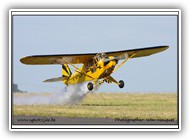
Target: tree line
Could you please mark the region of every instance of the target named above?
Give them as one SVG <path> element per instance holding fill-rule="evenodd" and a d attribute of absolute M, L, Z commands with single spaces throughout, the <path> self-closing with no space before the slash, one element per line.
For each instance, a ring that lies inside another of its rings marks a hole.
<path fill-rule="evenodd" d="M 20 90 L 17 84 L 13 83 L 12 87 L 13 85 L 12 91 L 14 92 L 12 93 L 17 92 L 25 92 L 21 90 Z"/>

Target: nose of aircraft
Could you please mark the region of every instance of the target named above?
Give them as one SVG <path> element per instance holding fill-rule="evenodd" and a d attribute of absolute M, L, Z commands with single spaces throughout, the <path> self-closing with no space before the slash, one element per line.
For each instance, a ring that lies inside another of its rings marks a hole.
<path fill-rule="evenodd" d="M 116 58 L 106 58 L 104 61 L 104 66 L 109 65 L 109 67 L 114 68 L 118 61 Z"/>
<path fill-rule="evenodd" d="M 111 62 L 110 60 L 109 66 L 112 68 L 114 68 L 116 64 L 116 61 L 112 60 Z"/>

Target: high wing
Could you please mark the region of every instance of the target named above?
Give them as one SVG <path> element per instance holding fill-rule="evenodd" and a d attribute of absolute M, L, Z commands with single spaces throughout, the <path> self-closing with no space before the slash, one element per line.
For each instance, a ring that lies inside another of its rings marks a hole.
<path fill-rule="evenodd" d="M 24 57 L 19 60 L 24 64 L 33 65 L 40 65 L 57 64 L 70 64 L 68 63 L 74 64 L 78 64 L 82 63 L 84 64 L 86 63 L 96 55 L 98 53 L 89 53 L 85 54 L 65 54 L 47 55 L 36 55 Z M 118 60 L 126 59 L 126 57 L 129 57 L 133 55 L 134 54 L 133 58 L 138 57 L 148 56 L 153 54 L 161 52 L 167 49 L 168 49 L 169 46 L 157 46 L 155 47 L 150 47 L 137 49 L 127 50 L 118 51 L 106 52 L 104 53 L 108 56 L 112 56 L 117 57 L 120 59 Z"/>
<path fill-rule="evenodd" d="M 132 57 L 130 56 L 135 55 L 131 58 L 142 57 L 147 56 L 157 53 L 161 52 L 169 48 L 169 46 L 157 46 L 155 47 L 151 47 L 136 49 L 127 50 L 117 51 L 109 52 L 105 53 L 109 56 L 112 56 L 119 57 L 119 60 L 126 59 L 126 57 Z"/>
<path fill-rule="evenodd" d="M 83 64 L 87 63 L 90 59 L 96 55 L 95 53 L 90 53 L 92 54 L 88 53 L 90 54 L 64 54 L 48 55 L 36 55 L 24 57 L 19 60 L 24 64 L 33 65 L 40 65 L 57 64 L 70 64 L 68 63 L 75 64 L 79 64 L 83 63 Z"/>

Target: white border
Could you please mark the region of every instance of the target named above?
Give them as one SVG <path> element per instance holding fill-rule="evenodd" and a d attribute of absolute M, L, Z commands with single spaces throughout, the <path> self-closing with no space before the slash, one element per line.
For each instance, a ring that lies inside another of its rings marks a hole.
<path fill-rule="evenodd" d="M 180 131 L 181 129 L 181 10 L 177 9 L 12 9 L 10 10 L 9 11 L 9 130 L 14 131 L 37 131 L 35 130 L 42 131 Z M 11 93 L 11 82 L 12 78 L 11 67 L 12 55 L 11 57 L 12 47 L 11 49 L 12 43 L 11 24 L 12 16 L 14 16 L 15 15 L 52 15 L 99 15 L 151 15 L 178 15 L 179 19 L 178 29 L 179 33 L 179 43 L 179 77 L 179 110 L 179 127 L 178 129 L 178 125 L 111 125 L 105 126 L 107 125 L 12 125 L 11 122 Z M 95 129 L 97 128 L 102 128 L 100 129 Z M 63 129 L 65 128 L 69 128 L 67 129 Z M 74 128 L 73 129 L 69 129 L 70 128 Z M 39 128 L 41 129 L 36 129 Z"/>
<path fill-rule="evenodd" d="M 12 61 L 12 56 L 11 51 L 12 53 L 12 46 L 11 48 L 12 44 L 12 40 L 11 27 L 11 22 L 12 18 L 11 20 L 12 15 L 11 14 L 11 9 L 9 12 L 9 130 L 11 130 L 11 114 L 12 116 L 11 112 L 12 114 L 11 109 L 12 103 L 11 105 L 12 95 L 12 90 L 11 92 L 12 88 L 12 82 L 11 84 L 12 80 L 12 76 L 11 69 L 12 71 L 12 67 L 11 63 L 12 65 L 11 59 Z"/>
<path fill-rule="evenodd" d="M 164 15 L 178 15 L 178 9 L 142 9 L 14 9 L 10 10 L 15 12 L 12 12 L 12 15 L 127 15 Z"/>
<path fill-rule="evenodd" d="M 179 12 L 178 19 L 179 17 L 178 23 L 179 21 L 178 25 L 178 29 L 179 27 L 178 32 L 178 38 L 179 36 L 178 44 L 179 46 L 178 47 L 179 51 L 178 49 L 179 53 L 178 51 L 179 57 L 179 65 L 178 63 L 179 67 L 178 65 L 179 70 L 178 74 L 179 72 L 179 82 L 178 80 L 179 84 L 178 87 L 179 85 L 179 94 L 178 92 L 179 96 L 178 94 L 179 100 L 178 98 L 179 104 L 179 114 L 178 112 L 179 116 L 179 119 L 178 117 L 179 121 L 179 130 L 181 130 L 181 66 L 182 68 L 181 63 L 181 10 L 177 11 Z"/>

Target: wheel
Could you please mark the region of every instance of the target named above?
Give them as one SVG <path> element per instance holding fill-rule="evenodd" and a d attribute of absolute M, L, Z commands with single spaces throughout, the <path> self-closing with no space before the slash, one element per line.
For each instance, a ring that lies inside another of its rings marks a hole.
<path fill-rule="evenodd" d="M 122 88 L 124 87 L 124 82 L 125 81 L 121 80 L 119 82 L 119 87 Z"/>
<path fill-rule="evenodd" d="M 88 90 L 91 90 L 89 91 L 93 90 L 93 85 L 90 81 L 87 85 Z"/>

